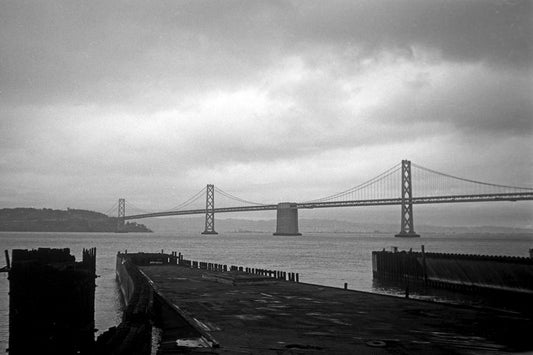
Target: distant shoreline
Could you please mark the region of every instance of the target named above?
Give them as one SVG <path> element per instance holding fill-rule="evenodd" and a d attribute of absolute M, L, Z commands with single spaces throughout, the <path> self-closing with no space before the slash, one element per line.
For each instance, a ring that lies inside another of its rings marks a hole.
<path fill-rule="evenodd" d="M 117 217 L 110 217 L 104 214 L 98 212 L 86 210 L 72 209 L 62 210 L 26 208 L 5 208 L 0 210 L 0 231 L 11 232 L 79 232 L 83 233 L 100 232 L 105 233 L 116 232 L 118 221 Z M 133 222 L 127 222 L 121 227 L 121 231 L 134 233 L 139 232 L 147 233 L 152 231 L 144 225 Z"/>

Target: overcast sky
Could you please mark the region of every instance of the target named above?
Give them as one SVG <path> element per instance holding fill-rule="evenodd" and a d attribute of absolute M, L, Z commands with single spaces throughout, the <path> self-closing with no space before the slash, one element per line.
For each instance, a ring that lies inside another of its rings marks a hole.
<path fill-rule="evenodd" d="M 533 121 L 533 9 L 531 1 L 196 1 L 4 1 L 0 5 L 0 207 L 24 206 L 108 210 L 120 196 L 147 210 L 171 208 L 211 183 L 240 197 L 260 202 L 299 201 L 317 198 L 355 186 L 405 159 L 432 169 L 477 180 L 533 187 L 532 135 Z M 462 206 L 474 224 L 500 223 L 505 225 L 532 226 L 532 203 Z M 325 212 L 320 216 L 351 218 L 352 211 Z M 460 225 L 467 223 L 464 213 L 450 212 Z M 444 211 L 428 207 L 436 216 Z M 399 216 L 399 206 L 391 214 Z"/>

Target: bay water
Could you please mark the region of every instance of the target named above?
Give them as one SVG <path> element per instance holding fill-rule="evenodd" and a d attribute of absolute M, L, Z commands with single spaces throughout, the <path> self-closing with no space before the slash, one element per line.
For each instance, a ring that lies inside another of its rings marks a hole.
<path fill-rule="evenodd" d="M 169 252 L 174 251 L 181 252 L 186 259 L 247 267 L 260 268 L 299 273 L 301 282 L 340 287 L 347 283 L 349 288 L 368 292 L 399 293 L 393 289 L 384 289 L 373 284 L 371 251 L 397 246 L 401 250 L 419 251 L 423 244 L 427 252 L 435 252 L 529 257 L 529 249 L 533 247 L 533 233 L 513 234 L 438 234 L 424 235 L 420 238 L 396 238 L 388 234 L 377 234 L 307 233 L 298 237 L 274 236 L 269 233 L 222 233 L 218 235 L 204 235 L 188 233 L 78 233 L 0 232 L 0 250 L 47 248 L 69 248 L 77 261 L 81 260 L 82 248 L 97 247 L 97 273 L 95 301 L 95 321 L 98 334 L 110 327 L 120 323 L 122 307 L 115 277 L 115 258 L 118 251 L 139 252 Z M 9 283 L 6 273 L 0 273 L 0 353 L 5 353 L 8 346 L 9 312 Z"/>

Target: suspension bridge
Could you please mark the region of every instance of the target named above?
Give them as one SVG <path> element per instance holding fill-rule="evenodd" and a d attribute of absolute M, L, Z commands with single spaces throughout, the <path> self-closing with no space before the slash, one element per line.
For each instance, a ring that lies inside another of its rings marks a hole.
<path fill-rule="evenodd" d="M 395 237 L 419 237 L 414 228 L 413 205 L 418 204 L 458 203 L 463 202 L 487 202 L 533 200 L 533 188 L 501 185 L 453 176 L 414 164 L 407 160 L 403 161 L 373 178 L 352 188 L 317 199 L 300 202 L 282 202 L 269 204 L 249 201 L 235 196 L 209 184 L 190 198 L 179 205 L 167 210 L 154 212 L 144 211 L 129 202 L 128 209 L 142 211 L 142 213 L 126 214 L 126 200 L 122 197 L 110 210 L 118 210 L 117 231 L 122 231 L 126 220 L 133 220 L 156 217 L 184 215 L 205 214 L 205 228 L 202 234 L 218 234 L 215 230 L 215 214 L 235 212 L 277 210 L 277 223 L 275 235 L 300 235 L 298 227 L 298 209 L 305 209 L 397 205 L 401 206 L 400 231 Z M 215 196 L 217 201 L 217 207 L 215 207 Z M 203 204 L 197 207 L 198 203 Z"/>

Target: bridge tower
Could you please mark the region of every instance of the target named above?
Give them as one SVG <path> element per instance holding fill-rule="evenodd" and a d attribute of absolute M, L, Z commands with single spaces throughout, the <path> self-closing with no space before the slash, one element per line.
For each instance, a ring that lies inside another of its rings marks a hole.
<path fill-rule="evenodd" d="M 205 230 L 201 234 L 207 234 L 214 235 L 219 234 L 215 231 L 214 204 L 214 184 L 208 184 L 206 191 L 206 207 L 205 226 Z"/>
<path fill-rule="evenodd" d="M 300 236 L 298 225 L 298 212 L 297 203 L 283 202 L 277 204 L 277 219 L 276 232 L 272 235 L 293 236 Z"/>
<path fill-rule="evenodd" d="M 118 213 L 117 222 L 116 233 L 122 233 L 126 232 L 124 227 L 125 221 L 125 199 L 123 198 L 119 198 L 118 203 Z"/>
<path fill-rule="evenodd" d="M 395 237 L 419 237 L 421 236 L 414 231 L 413 213 L 412 202 L 412 190 L 411 167 L 411 162 L 408 160 L 402 160 L 401 183 L 402 198 L 401 205 L 401 229 L 400 233 L 396 234 Z"/>

